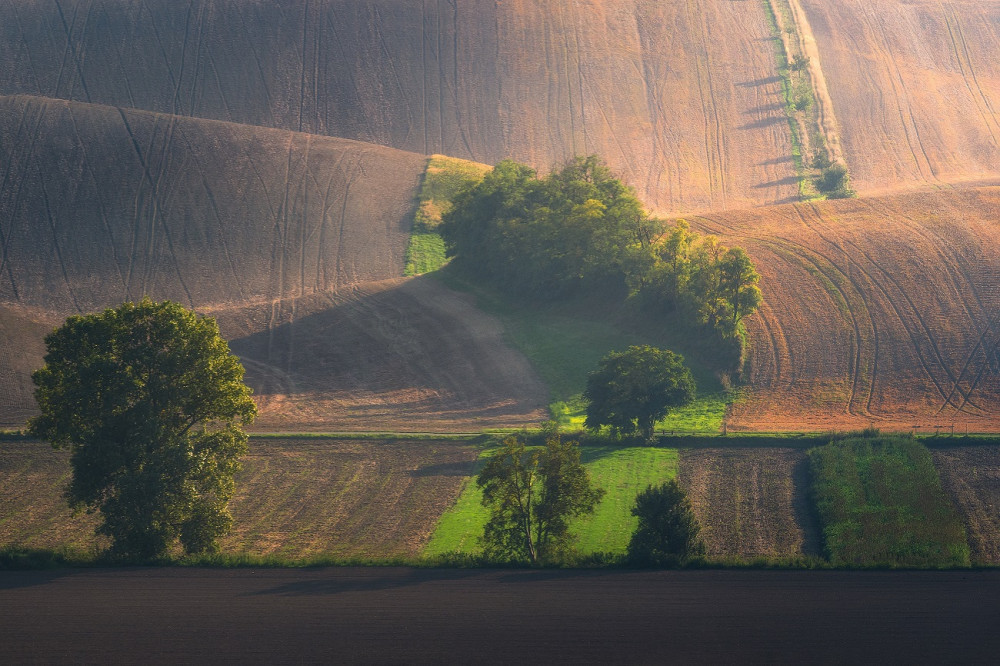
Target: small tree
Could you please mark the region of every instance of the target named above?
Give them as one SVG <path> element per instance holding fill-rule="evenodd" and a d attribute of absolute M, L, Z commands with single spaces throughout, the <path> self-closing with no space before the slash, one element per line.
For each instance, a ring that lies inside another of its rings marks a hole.
<path fill-rule="evenodd" d="M 840 163 L 833 163 L 822 169 L 820 174 L 814 181 L 816 188 L 828 198 L 832 199 L 839 198 L 849 198 L 855 196 L 855 191 L 851 189 L 849 175 L 846 166 Z"/>
<path fill-rule="evenodd" d="M 544 448 L 527 449 L 523 440 L 512 436 L 504 440 L 502 447 L 487 463 L 477 477 L 477 486 L 483 490 L 482 504 L 491 512 L 482 539 L 487 557 L 536 562 L 556 560 L 568 550 L 574 539 L 568 528 L 568 521 L 575 516 L 591 513 L 604 494 L 604 490 L 591 488 L 589 476 L 580 462 L 578 442 L 564 442 L 557 436 L 550 437 Z"/>
<path fill-rule="evenodd" d="M 683 364 L 683 357 L 670 351 L 647 346 L 633 346 L 622 352 L 612 352 L 601 360 L 597 370 L 589 374 L 584 397 L 587 401 L 586 427 L 592 429 L 608 426 L 618 434 L 630 435 L 638 430 L 646 440 L 652 439 L 655 423 L 665 417 L 672 408 L 690 403 L 695 397 L 695 383 L 690 371 Z"/>
<path fill-rule="evenodd" d="M 40 414 L 29 423 L 30 432 L 60 448 L 71 448 L 72 481 L 65 494 L 73 510 L 99 511 L 102 518 L 98 531 L 112 539 L 112 554 L 131 559 L 147 559 L 164 554 L 178 538 L 187 552 L 211 551 L 232 522 L 227 509 L 240 459 L 247 451 L 247 437 L 240 424 L 252 422 L 257 410 L 243 381 L 243 368 L 220 335 L 216 322 L 170 302 L 156 303 L 147 299 L 95 314 L 71 317 L 46 338 L 45 366 L 33 374 Z"/>
<path fill-rule="evenodd" d="M 637 495 L 635 505 L 630 513 L 639 519 L 638 525 L 630 540 L 627 553 L 631 563 L 641 566 L 671 566 L 682 563 L 692 558 L 704 555 L 705 547 L 699 536 L 700 528 L 687 496 L 674 479 L 658 486 L 649 486 Z"/>

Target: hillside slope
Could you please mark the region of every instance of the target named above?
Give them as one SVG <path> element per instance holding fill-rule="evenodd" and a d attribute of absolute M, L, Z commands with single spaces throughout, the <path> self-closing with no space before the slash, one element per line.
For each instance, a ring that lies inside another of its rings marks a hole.
<path fill-rule="evenodd" d="M 980 0 L 798 0 L 805 11 L 814 36 L 839 123 L 840 140 L 856 189 L 863 192 L 917 184 L 1000 178 L 1000 18 L 1000 1 Z"/>
<path fill-rule="evenodd" d="M 761 271 L 765 302 L 758 315 L 748 320 L 752 343 L 748 361 L 752 398 L 733 407 L 729 427 L 764 429 L 796 429 L 855 428 L 869 425 L 908 430 L 914 425 L 932 433 L 934 427 L 994 431 L 1000 426 L 1000 233 L 1000 187 L 985 187 L 783 206 L 693 218 L 692 223 L 746 247 Z"/>
<path fill-rule="evenodd" d="M 747 206 L 786 200 L 796 194 L 791 142 L 768 24 L 761 2 L 661 2 L 654 0 L 526 0 L 496 1 L 323 0 L 304 3 L 148 0 L 140 3 L 124 0 L 29 1 L 0 4 L 0 94 L 30 94 L 349 138 L 426 154 L 441 153 L 492 164 L 508 156 L 545 169 L 576 154 L 600 153 L 656 208 L 681 212 Z"/>
<path fill-rule="evenodd" d="M 90 310 L 146 295 L 177 300 L 185 304 L 234 303 L 298 296 L 357 283 L 400 276 L 412 219 L 413 201 L 426 160 L 423 156 L 368 144 L 290 132 L 31 97 L 0 97 L 0 178 L 0 300 L 61 313 Z"/>

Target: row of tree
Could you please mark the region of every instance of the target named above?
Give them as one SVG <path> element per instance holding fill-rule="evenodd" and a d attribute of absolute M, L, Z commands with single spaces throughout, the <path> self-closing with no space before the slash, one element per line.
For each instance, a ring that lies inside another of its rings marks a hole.
<path fill-rule="evenodd" d="M 618 293 L 637 298 L 644 308 L 661 311 L 679 311 L 727 338 L 738 334 L 741 320 L 760 305 L 759 275 L 743 249 L 723 247 L 716 237 L 696 234 L 684 220 L 671 225 L 647 214 L 636 196 L 595 156 L 575 159 L 542 179 L 531 167 L 508 160 L 499 163 L 481 182 L 457 195 L 440 229 L 455 268 L 518 294 L 540 299 L 560 297 L 583 290 Z"/>

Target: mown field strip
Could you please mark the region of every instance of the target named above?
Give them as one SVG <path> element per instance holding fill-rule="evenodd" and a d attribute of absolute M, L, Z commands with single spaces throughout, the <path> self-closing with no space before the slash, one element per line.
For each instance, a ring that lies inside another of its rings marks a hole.
<path fill-rule="evenodd" d="M 581 553 L 600 552 L 623 553 L 637 521 L 629 514 L 637 494 L 648 485 L 660 483 L 676 477 L 678 462 L 678 450 L 674 448 L 589 446 L 581 450 L 581 459 L 589 473 L 594 486 L 605 489 L 606 494 L 593 515 L 577 519 L 571 528 L 579 537 L 577 547 Z M 429 557 L 453 552 L 464 553 L 475 553 L 481 550 L 478 539 L 482 534 L 488 515 L 481 503 L 481 492 L 476 486 L 474 479 L 469 478 L 456 504 L 442 516 L 423 554 Z"/>

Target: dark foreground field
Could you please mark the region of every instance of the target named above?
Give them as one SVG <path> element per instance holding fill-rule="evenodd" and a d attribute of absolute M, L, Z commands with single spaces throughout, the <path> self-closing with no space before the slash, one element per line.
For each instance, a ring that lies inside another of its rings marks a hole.
<path fill-rule="evenodd" d="M 175 662 L 489 663 L 639 663 L 744 662 L 767 663 L 988 663 L 1000 648 L 995 622 L 1000 612 L 1000 572 L 919 572 L 693 571 L 685 572 L 429 570 L 364 568 L 294 570 L 137 569 L 0 572 L 0 663 L 46 662 L 103 663 Z"/>

